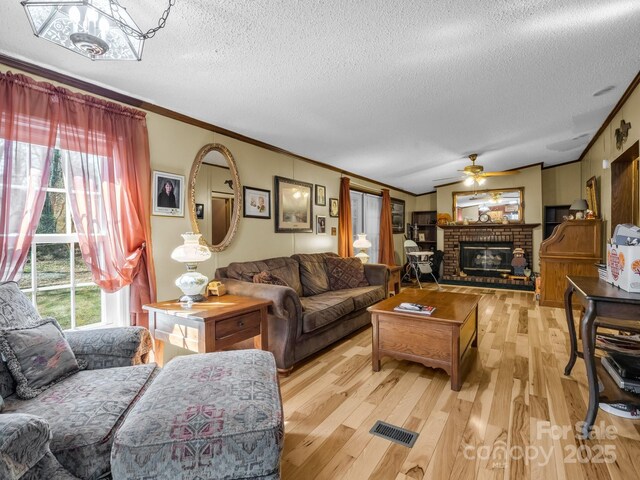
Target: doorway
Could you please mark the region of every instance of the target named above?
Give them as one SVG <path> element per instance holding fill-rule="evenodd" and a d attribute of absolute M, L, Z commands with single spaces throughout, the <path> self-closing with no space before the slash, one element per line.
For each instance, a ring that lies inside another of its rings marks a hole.
<path fill-rule="evenodd" d="M 233 209 L 233 198 L 220 197 L 212 196 L 211 202 L 212 234 L 212 245 L 219 245 L 225 238 L 230 227 L 232 211 Z"/>
<path fill-rule="evenodd" d="M 639 150 L 639 141 L 635 143 L 611 163 L 611 224 L 612 232 L 616 225 L 624 223 L 631 223 L 638 226 L 639 220 L 639 210 L 640 204 L 638 166 L 640 153 Z"/>

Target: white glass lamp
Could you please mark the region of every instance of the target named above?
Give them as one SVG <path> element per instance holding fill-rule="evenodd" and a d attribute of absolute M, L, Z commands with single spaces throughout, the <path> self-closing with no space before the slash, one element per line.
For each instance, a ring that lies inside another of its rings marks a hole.
<path fill-rule="evenodd" d="M 357 258 L 364 264 L 366 264 L 370 257 L 366 252 L 372 245 L 370 241 L 366 239 L 366 233 L 358 234 L 358 238 L 353 244 L 354 248 L 359 249 L 359 252 L 354 256 Z"/>
<path fill-rule="evenodd" d="M 171 254 L 172 259 L 185 264 L 187 268 L 187 272 L 183 274 L 175 281 L 175 285 L 182 289 L 183 295 L 180 299 L 181 302 L 199 302 L 205 299 L 201 292 L 208 283 L 208 278 L 204 275 L 196 271 L 198 263 L 209 259 L 211 255 L 210 249 L 200 243 L 201 234 L 188 232 L 182 235 L 185 243 L 175 248 Z"/>
<path fill-rule="evenodd" d="M 588 209 L 588 204 L 586 200 L 584 199 L 577 199 L 570 205 L 570 210 L 576 211 L 575 215 L 575 219 L 584 219 L 584 211 Z"/>

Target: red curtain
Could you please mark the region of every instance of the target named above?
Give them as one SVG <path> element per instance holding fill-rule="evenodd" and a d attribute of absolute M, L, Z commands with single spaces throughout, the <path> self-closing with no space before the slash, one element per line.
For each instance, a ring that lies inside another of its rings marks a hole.
<path fill-rule="evenodd" d="M 347 177 L 342 177 L 341 180 L 339 198 L 339 206 L 338 249 L 338 254 L 343 257 L 351 257 L 354 255 L 353 244 L 352 219 L 351 212 L 350 185 L 350 179 Z"/>
<path fill-rule="evenodd" d="M 391 207 L 390 195 L 388 189 L 382 189 L 382 204 L 380 222 L 380 237 L 378 257 L 378 262 L 384 264 L 391 266 L 395 266 L 394 248 L 392 224 Z"/>
<path fill-rule="evenodd" d="M 151 176 L 148 137 L 145 116 L 142 112 L 89 96 L 75 93 L 59 88 L 58 92 L 61 99 L 59 136 L 61 148 L 69 155 L 70 175 L 66 182 L 74 221 L 83 258 L 92 272 L 94 282 L 107 292 L 112 292 L 130 284 L 130 300 L 131 324 L 148 327 L 147 315 L 142 309 L 143 304 L 155 301 L 156 288 L 154 266 L 151 253 L 150 200 Z"/>
<path fill-rule="evenodd" d="M 0 281 L 19 281 L 35 232 L 39 223 L 46 196 L 44 189 L 48 184 L 50 167 L 54 152 L 58 122 L 59 104 L 51 85 L 37 82 L 23 75 L 6 74 L 0 73 L 0 275 Z"/>

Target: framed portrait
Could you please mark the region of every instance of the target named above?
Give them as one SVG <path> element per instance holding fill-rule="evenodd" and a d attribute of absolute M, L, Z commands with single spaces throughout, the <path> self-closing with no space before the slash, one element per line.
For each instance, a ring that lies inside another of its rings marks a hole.
<path fill-rule="evenodd" d="M 275 176 L 274 181 L 275 203 L 275 233 L 313 233 L 313 209 L 312 204 L 313 184 L 308 183 L 282 177 Z"/>
<path fill-rule="evenodd" d="M 335 198 L 330 198 L 329 201 L 329 216 L 335 218 L 336 218 L 340 215 L 338 215 L 339 211 L 339 199 Z"/>
<path fill-rule="evenodd" d="M 315 205 L 322 206 L 326 206 L 326 187 L 321 185 L 316 184 L 315 187 Z"/>
<path fill-rule="evenodd" d="M 405 201 L 403 200 L 391 198 L 391 207 L 392 227 L 393 233 L 404 233 L 405 211 Z"/>
<path fill-rule="evenodd" d="M 599 218 L 600 210 L 600 198 L 597 181 L 595 175 L 586 182 L 587 200 L 589 208 L 593 213 L 595 218 Z"/>
<path fill-rule="evenodd" d="M 316 234 L 321 235 L 325 235 L 326 233 L 326 217 L 324 216 L 317 215 L 316 218 Z"/>
<path fill-rule="evenodd" d="M 195 207 L 196 218 L 201 220 L 204 219 L 204 204 L 198 203 L 197 204 L 196 202 Z"/>
<path fill-rule="evenodd" d="M 153 171 L 153 179 L 152 184 L 153 188 L 152 199 L 152 215 L 184 217 L 185 181 L 184 175 L 178 175 L 165 172 Z"/>
<path fill-rule="evenodd" d="M 244 186 L 243 191 L 244 204 L 243 213 L 244 217 L 252 218 L 271 219 L 271 207 L 270 198 L 271 192 L 268 190 Z"/>

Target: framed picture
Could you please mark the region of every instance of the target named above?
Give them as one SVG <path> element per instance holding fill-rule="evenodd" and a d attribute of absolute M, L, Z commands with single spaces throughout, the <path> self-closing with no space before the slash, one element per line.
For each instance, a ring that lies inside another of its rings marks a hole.
<path fill-rule="evenodd" d="M 319 206 L 326 206 L 326 187 L 321 185 L 316 184 L 315 187 L 315 204 Z"/>
<path fill-rule="evenodd" d="M 426 236 L 425 233 L 420 232 L 419 234 L 418 232 L 418 241 L 423 242 L 427 241 L 426 240 Z"/>
<path fill-rule="evenodd" d="M 340 215 L 338 215 L 339 209 L 339 200 L 336 198 L 330 198 L 329 201 L 329 216 L 335 218 L 336 218 Z"/>
<path fill-rule="evenodd" d="M 271 215 L 270 198 L 271 192 L 268 190 L 244 186 L 243 191 L 244 204 L 243 213 L 243 217 L 253 218 L 270 219 Z"/>
<path fill-rule="evenodd" d="M 405 201 L 403 200 L 391 198 L 391 205 L 392 227 L 393 233 L 404 233 L 405 211 Z"/>
<path fill-rule="evenodd" d="M 275 233 L 313 233 L 313 215 L 312 202 L 313 184 L 298 181 L 282 177 L 274 176 L 275 205 Z"/>
<path fill-rule="evenodd" d="M 156 215 L 184 217 L 184 202 L 185 176 L 173 174 L 167 172 L 153 171 L 152 214 Z"/>
<path fill-rule="evenodd" d="M 195 204 L 195 208 L 196 218 L 199 219 L 204 219 L 204 204 L 198 203 Z"/>
<path fill-rule="evenodd" d="M 321 235 L 325 235 L 326 233 L 326 217 L 324 216 L 317 215 L 316 218 L 316 234 Z"/>
<path fill-rule="evenodd" d="M 593 176 L 586 182 L 587 200 L 589 208 L 593 213 L 595 218 L 599 218 L 600 210 L 600 197 L 596 178 L 597 177 Z"/>

